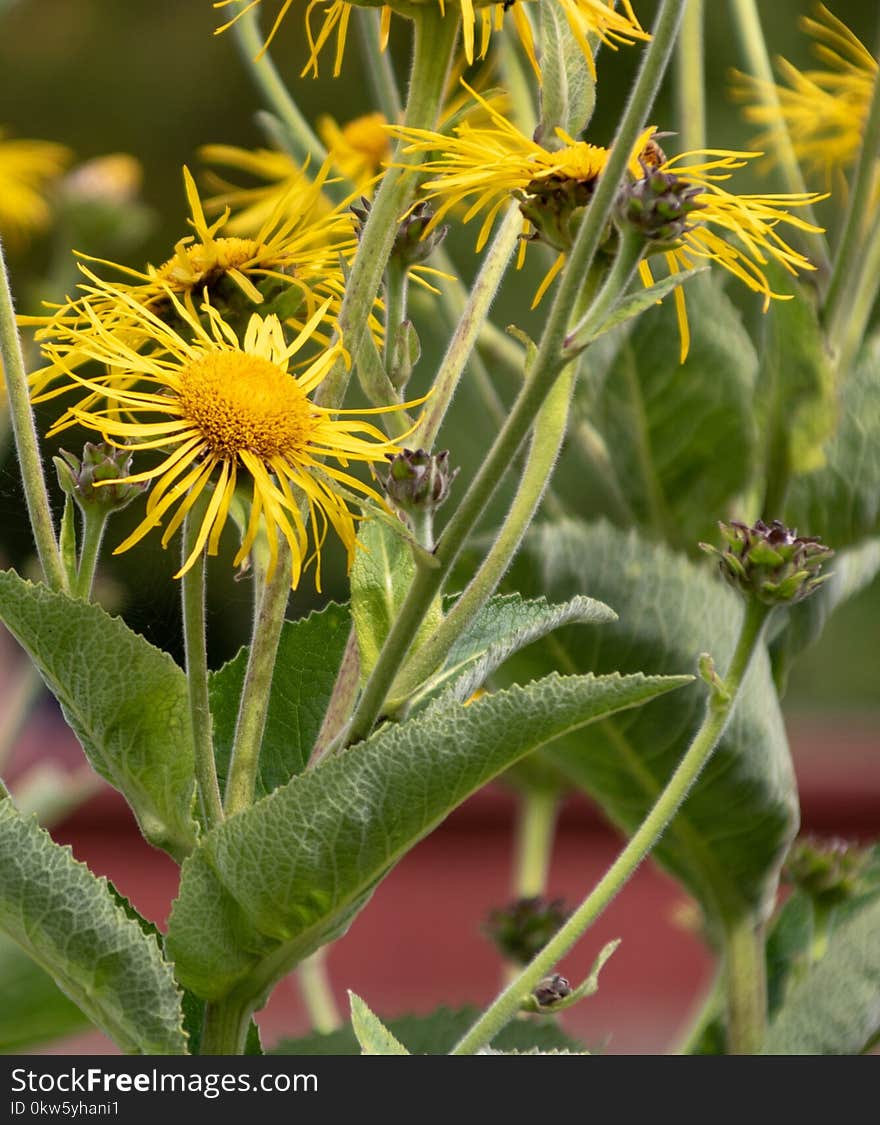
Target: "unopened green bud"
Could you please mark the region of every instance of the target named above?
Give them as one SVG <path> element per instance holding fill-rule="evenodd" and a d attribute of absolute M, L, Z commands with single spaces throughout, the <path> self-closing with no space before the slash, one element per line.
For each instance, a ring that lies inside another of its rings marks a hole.
<path fill-rule="evenodd" d="M 394 387 L 398 390 L 403 390 L 408 383 L 413 370 L 421 355 L 421 344 L 417 330 L 410 320 L 404 320 L 401 325 L 396 339 L 389 376 Z"/>
<path fill-rule="evenodd" d="M 814 837 L 805 837 L 794 842 L 785 863 L 783 873 L 784 878 L 804 893 L 821 909 L 830 909 L 856 896 L 862 889 L 863 876 L 871 860 L 871 849 L 838 838 L 822 839 Z"/>
<path fill-rule="evenodd" d="M 820 575 L 823 563 L 833 555 L 833 551 L 821 543 L 817 537 L 802 537 L 776 519 L 769 526 L 759 519 L 752 527 L 738 521 L 718 524 L 727 546 L 722 551 L 707 543 L 700 543 L 701 549 L 719 560 L 719 567 L 726 580 L 748 598 L 753 598 L 768 605 L 788 604 L 800 601 L 812 594 L 831 574 Z"/>
<path fill-rule="evenodd" d="M 644 177 L 624 185 L 617 200 L 617 213 L 619 221 L 638 231 L 650 242 L 659 244 L 658 249 L 678 242 L 692 227 L 688 220 L 691 215 L 705 206 L 695 199 L 703 191 L 701 187 L 686 183 L 674 175 L 662 172 L 642 162 Z"/>
<path fill-rule="evenodd" d="M 550 900 L 539 896 L 518 899 L 503 908 L 494 909 L 490 914 L 485 929 L 487 935 L 507 960 L 520 964 L 527 964 L 541 951 L 569 917 L 563 899 Z"/>
<path fill-rule="evenodd" d="M 560 174 L 535 179 L 526 188 L 524 193 L 518 193 L 521 214 L 532 224 L 535 232 L 532 237 L 545 242 L 558 251 L 566 254 L 571 248 L 582 220 L 584 210 L 592 200 L 599 178 L 577 179 Z"/>
<path fill-rule="evenodd" d="M 131 470 L 132 455 L 128 450 L 103 443 L 90 443 L 86 442 L 81 459 L 61 449 L 58 456 L 53 457 L 60 486 L 64 492 L 72 497 L 83 511 L 87 509 L 99 509 L 108 512 L 121 510 L 145 491 L 148 486 L 146 482 L 130 482 L 126 480 Z"/>
<path fill-rule="evenodd" d="M 390 258 L 404 269 L 409 269 L 425 262 L 443 241 L 449 229 L 446 225 L 429 228 L 434 215 L 434 210 L 425 200 L 413 206 L 399 223 Z M 350 209 L 356 217 L 356 232 L 359 238 L 370 213 L 371 203 L 366 197 L 362 197 L 358 205 L 352 205 Z"/>
<path fill-rule="evenodd" d="M 387 494 L 394 504 L 405 513 L 434 511 L 447 499 L 451 484 L 459 470 L 450 470 L 448 449 L 433 455 L 424 450 L 403 449 L 401 453 L 391 456 L 388 471 L 383 482 Z"/>

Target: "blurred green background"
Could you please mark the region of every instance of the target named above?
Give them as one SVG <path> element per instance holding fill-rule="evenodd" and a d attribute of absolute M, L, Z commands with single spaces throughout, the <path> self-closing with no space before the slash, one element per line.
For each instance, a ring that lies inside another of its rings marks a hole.
<path fill-rule="evenodd" d="M 0 0 L 0 127 L 18 136 L 59 140 L 74 149 L 78 160 L 118 151 L 135 154 L 144 167 L 143 198 L 157 217 L 150 233 L 126 259 L 131 266 L 163 261 L 186 228 L 181 165 L 198 168 L 196 149 L 209 141 L 253 147 L 266 143 L 255 122 L 258 100 L 229 35 L 212 35 L 220 18 L 207 0 Z M 795 671 L 787 701 L 788 710 L 835 709 L 870 711 L 880 706 L 880 664 L 876 657 L 880 620 L 880 583 L 841 609 L 818 645 L 802 658 Z M 102 569 L 106 600 L 117 605 L 131 625 L 156 643 L 179 653 L 178 590 L 171 577 L 177 565 L 175 545 L 164 554 L 152 537 L 121 558 L 107 557 Z M 300 10 L 305 0 L 289 15 L 273 47 L 273 55 L 308 117 L 327 111 L 343 122 L 367 109 L 355 34 L 350 34 L 342 78 L 332 80 L 329 53 L 319 80 L 297 78 L 307 55 Z M 707 0 L 710 144 L 725 147 L 745 146 L 750 136 L 725 92 L 728 67 L 740 64 L 725 2 Z M 245 638 L 252 594 L 249 581 L 236 582 L 225 558 L 212 565 L 209 621 L 213 664 L 231 655 Z M 465 383 L 441 438 L 467 478 L 489 442 L 486 416 L 476 392 Z M 609 141 L 639 53 L 626 50 L 601 53 L 597 109 L 589 138 L 600 144 Z M 3 525 L 2 550 L 7 562 L 26 567 L 30 545 L 13 458 L 7 456 L 0 478 L 0 519 Z M 808 8 L 803 0 L 768 0 L 760 5 L 771 48 L 800 66 L 810 65 L 809 42 L 797 29 L 797 16 Z M 40 282 L 57 249 L 46 236 L 11 262 L 21 307 L 33 312 Z M 527 280 L 520 275 L 509 280 L 496 307 L 496 323 L 516 322 L 528 329 L 541 316 L 527 311 L 540 265 L 535 255 Z M 328 555 L 322 596 L 305 581 L 291 606 L 297 615 L 330 597 L 345 598 L 344 568 L 338 553 Z M 877 5 L 858 0 L 836 0 L 831 8 L 869 45 L 876 35 Z M 447 244 L 465 279 L 473 273 L 475 226 L 452 232 Z M 392 51 L 400 74 L 406 74 L 409 30 L 404 20 L 394 20 Z M 443 342 L 422 315 L 425 351 L 419 373 L 423 382 Z M 131 509 L 110 525 L 109 542 L 119 541 L 138 515 Z M 670 99 L 665 97 L 654 115 L 660 128 L 674 127 Z M 635 6 L 645 26 L 651 25 L 655 3 L 639 0 Z M 834 200 L 823 205 L 822 220 L 832 227 L 839 212 Z M 80 442 L 69 437 L 64 446 L 75 450 Z M 268 13 L 276 11 L 275 0 L 265 0 Z"/>

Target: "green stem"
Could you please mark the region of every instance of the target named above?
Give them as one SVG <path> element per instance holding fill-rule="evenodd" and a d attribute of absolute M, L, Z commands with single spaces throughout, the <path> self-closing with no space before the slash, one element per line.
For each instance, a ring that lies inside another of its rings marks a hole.
<path fill-rule="evenodd" d="M 357 365 L 357 370 L 360 384 L 371 405 L 381 407 L 399 403 L 400 396 L 388 375 L 372 335 L 368 334 L 363 337 Z M 405 411 L 398 410 L 383 415 L 381 420 L 386 431 L 393 436 L 401 436 L 411 429 L 412 423 Z"/>
<path fill-rule="evenodd" d="M 858 281 L 851 289 L 852 297 L 848 304 L 849 314 L 845 321 L 841 339 L 838 343 L 837 368 L 845 377 L 863 342 L 880 287 L 880 216 L 877 216 L 873 229 L 867 240 Z"/>
<path fill-rule="evenodd" d="M 11 684 L 5 687 L 3 695 L 3 705 L 0 711 L 0 771 L 2 771 L 14 748 L 20 732 L 41 690 L 42 680 L 35 667 L 27 660 L 15 665 Z"/>
<path fill-rule="evenodd" d="M 470 583 L 444 620 L 407 663 L 405 672 L 392 688 L 392 710 L 397 701 L 403 701 L 441 665 L 458 636 L 473 620 L 474 616 L 491 596 L 510 564 L 543 498 L 566 432 L 576 368 L 572 364 L 553 387 L 537 417 L 527 459 L 516 494 L 498 536 Z"/>
<path fill-rule="evenodd" d="M 206 1003 L 200 1050 L 200 1056 L 227 1056 L 243 1054 L 250 1020 L 251 1006 L 250 1002 L 229 998 L 218 1001 Z"/>
<path fill-rule="evenodd" d="M 701 1044 L 709 1027 L 722 1016 L 724 1007 L 724 970 L 717 970 L 707 994 L 700 1000 L 698 1008 L 678 1046 L 672 1053 L 676 1055 L 693 1055 Z"/>
<path fill-rule="evenodd" d="M 244 683 L 240 702 L 224 800 L 224 811 L 228 817 L 250 806 L 253 799 L 261 746 L 269 704 L 273 674 L 290 590 L 291 579 L 289 547 L 283 542 L 280 546 L 274 574 L 266 579 L 255 618 Z"/>
<path fill-rule="evenodd" d="M 407 268 L 403 266 L 392 256 L 386 268 L 384 285 L 385 299 L 385 322 L 384 361 L 386 372 L 393 373 L 399 339 L 404 322 L 407 317 L 407 305 L 409 277 Z"/>
<path fill-rule="evenodd" d="M 325 148 L 294 101 L 287 87 L 281 78 L 268 52 L 263 50 L 264 37 L 259 26 L 256 8 L 242 14 L 231 29 L 236 41 L 240 55 L 258 91 L 267 105 L 280 121 L 284 131 L 285 147 L 291 155 L 300 160 L 310 157 L 320 165 L 327 156 Z"/>
<path fill-rule="evenodd" d="M 506 422 L 444 532 L 435 554 L 437 567 L 419 569 L 362 694 L 349 729 L 349 742 L 366 737 L 382 710 L 387 693 L 427 611 L 439 591 L 458 554 L 516 454 L 552 386 L 571 358 L 563 350 L 572 313 L 576 306 L 584 278 L 588 276 L 626 171 L 630 154 L 642 130 L 672 52 L 684 0 L 661 0 L 653 34 L 609 155 L 608 162 L 579 231 L 551 308 L 535 361 Z M 607 282 L 595 303 L 600 320 L 621 294 L 611 294 Z"/>
<path fill-rule="evenodd" d="M 340 333 L 351 357 L 358 359 L 376 296 L 379 291 L 401 218 L 415 195 L 419 180 L 407 166 L 419 163 L 419 153 L 398 153 L 394 164 L 385 173 L 360 236 L 338 321 Z M 438 6 L 430 5 L 414 9 L 415 33 L 415 52 L 406 113 L 406 125 L 415 128 L 433 128 L 439 114 L 447 75 L 458 32 L 458 23 L 449 13 L 443 17 Z M 316 392 L 318 404 L 330 408 L 340 405 L 344 398 L 349 376 L 340 362 Z"/>
<path fill-rule="evenodd" d="M 837 350 L 845 335 L 851 308 L 854 284 L 859 279 L 863 260 L 866 222 L 873 212 L 871 207 L 880 152 L 880 69 L 878 69 L 853 185 L 849 200 L 840 243 L 838 247 L 824 306 L 824 317 L 832 347 Z"/>
<path fill-rule="evenodd" d="M 756 923 L 750 915 L 745 915 L 726 925 L 724 934 L 725 978 L 728 1053 L 732 1055 L 753 1055 L 759 1052 L 764 1037 L 766 1022 L 766 963 L 762 925 Z"/>
<path fill-rule="evenodd" d="M 64 590 L 67 584 L 53 523 L 33 415 L 30 404 L 28 384 L 2 242 L 0 239 L 0 360 L 5 377 L 10 415 L 30 523 L 45 582 L 54 590 Z"/>
<path fill-rule="evenodd" d="M 513 884 L 513 893 L 516 898 L 531 898 L 545 894 L 553 847 L 555 824 L 559 806 L 559 799 L 557 790 L 530 788 L 520 794 L 519 801 Z"/>
<path fill-rule="evenodd" d="M 91 507 L 83 512 L 83 535 L 74 590 L 74 595 L 89 601 L 91 594 L 95 572 L 109 513 Z"/>
<path fill-rule="evenodd" d="M 379 37 L 380 12 L 359 7 L 355 14 L 361 47 L 361 58 L 366 70 L 374 100 L 389 122 L 401 121 L 403 109 L 398 86 L 389 50 L 382 51 L 378 49 Z"/>
<path fill-rule="evenodd" d="M 704 0 L 688 0 L 683 19 L 681 33 L 677 46 L 676 74 L 677 82 L 678 122 L 684 151 L 691 151 L 706 148 L 706 115 L 705 80 L 704 74 L 705 56 L 703 24 L 704 20 Z"/>
<path fill-rule="evenodd" d="M 322 947 L 302 962 L 297 968 L 296 972 L 301 992 L 313 1029 L 322 1034 L 328 1034 L 341 1027 L 342 1021 L 331 988 L 326 966 L 326 947 Z"/>
<path fill-rule="evenodd" d="M 736 647 L 721 692 L 713 693 L 708 702 L 704 718 L 687 751 L 646 818 L 599 883 L 545 947 L 506 988 L 452 1050 L 451 1054 L 473 1054 L 489 1043 L 518 1012 L 522 1001 L 572 947 L 613 899 L 656 843 L 678 810 L 715 748 L 727 724 L 752 655 L 758 646 L 769 611 L 767 606 L 751 601 L 746 607 Z"/>
<path fill-rule="evenodd" d="M 814 900 L 813 907 L 813 929 L 809 952 L 810 964 L 815 965 L 824 957 L 827 951 L 831 930 L 831 921 L 833 914 L 833 908 L 818 904 Z"/>
<path fill-rule="evenodd" d="M 476 343 L 500 284 L 508 267 L 522 227 L 522 217 L 516 204 L 510 208 L 496 233 L 484 258 L 438 372 L 425 413 L 414 438 L 417 444 L 428 450 L 433 448 L 439 430 Z"/>
<path fill-rule="evenodd" d="M 212 722 L 209 701 L 205 606 L 205 557 L 203 552 L 181 578 L 182 614 L 189 705 L 195 762 L 195 773 L 203 824 L 208 830 L 223 821 L 223 811 L 215 765 L 212 731 Z M 201 505 L 197 505 L 198 515 L 192 509 L 185 518 L 182 542 L 183 558 L 187 559 L 194 546 L 200 526 Z"/>
<path fill-rule="evenodd" d="M 756 0 L 731 0 L 732 12 L 746 63 L 746 68 L 759 82 L 764 106 L 771 112 L 780 126 L 774 133 L 775 159 L 780 168 L 788 191 L 794 193 L 807 193 L 807 187 L 783 117 L 770 58 L 763 33 Z M 816 268 L 827 278 L 831 267 L 826 241 L 820 232 L 801 231 L 800 235 Z M 809 222 L 816 225 L 813 208 L 803 207 L 802 213 Z"/>

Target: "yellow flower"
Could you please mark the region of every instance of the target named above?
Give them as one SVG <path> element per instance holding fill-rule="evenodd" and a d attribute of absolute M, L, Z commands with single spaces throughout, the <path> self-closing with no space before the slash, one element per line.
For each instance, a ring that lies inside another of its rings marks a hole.
<path fill-rule="evenodd" d="M 736 71 L 733 95 L 741 102 L 750 103 L 744 111 L 747 120 L 765 129 L 755 140 L 755 147 L 772 149 L 787 130 L 797 156 L 808 169 L 823 176 L 826 187 L 830 187 L 833 176 L 853 165 L 858 157 L 879 63 L 854 34 L 823 5 L 817 5 L 816 18 L 803 18 L 800 25 L 814 40 L 814 52 L 822 64 L 822 68 L 800 71 L 783 58 L 777 61 L 784 84 L 775 86 Z M 778 99 L 782 121 L 767 98 L 773 91 Z"/>
<path fill-rule="evenodd" d="M 466 204 L 463 221 L 484 215 L 477 241 L 478 252 L 489 237 L 496 215 L 514 199 L 518 199 L 525 219 L 520 265 L 528 239 L 541 236 L 560 252 L 540 286 L 535 299 L 536 305 L 563 266 L 567 250 L 606 164 L 609 151 L 556 131 L 562 147 L 552 152 L 521 133 L 506 118 L 484 103 L 491 120 L 488 125 L 475 127 L 466 122 L 456 126 L 451 137 L 433 131 L 395 127 L 389 130 L 408 144 L 405 151 L 432 154 L 418 170 L 429 177 L 421 184 L 429 199 L 439 202 L 430 228 L 440 222 L 451 208 Z M 639 139 L 628 165 L 634 181 L 645 175 L 646 167 L 674 177 L 682 191 L 698 188 L 691 198 L 699 207 L 677 241 L 663 248 L 670 272 L 680 272 L 704 258 L 717 262 L 767 301 L 774 296 L 763 268 L 771 258 L 792 273 L 816 268 L 777 233 L 780 222 L 804 230 L 816 230 L 812 225 L 788 213 L 787 208 L 805 206 L 820 198 L 815 195 L 733 195 L 718 185 L 758 154 L 721 150 L 696 151 L 667 159 L 651 137 L 651 128 Z M 688 348 L 683 291 L 675 291 L 681 329 L 683 355 Z M 643 264 L 642 274 L 646 284 L 651 284 L 650 266 Z"/>
<path fill-rule="evenodd" d="M 62 145 L 40 140 L 19 140 L 6 138 L 0 130 L 0 234 L 5 242 L 21 246 L 25 244 L 30 236 L 44 229 L 49 223 L 50 209 L 46 199 L 46 188 L 62 174 L 71 157 L 70 151 Z"/>
<path fill-rule="evenodd" d="M 381 112 L 372 112 L 349 121 L 341 127 L 329 114 L 320 116 L 316 123 L 318 133 L 325 146 L 334 165 L 348 181 L 352 183 L 359 192 L 366 192 L 384 163 L 391 158 L 391 141 L 386 129 L 387 119 Z"/>
<path fill-rule="evenodd" d="M 168 289 L 167 295 L 182 330 L 177 331 L 121 289 L 113 292 L 121 313 L 155 343 L 155 352 L 138 351 L 93 314 L 89 326 L 70 330 L 76 347 L 104 367 L 105 373 L 88 379 L 68 369 L 70 388 L 87 390 L 88 396 L 69 412 L 79 424 L 100 434 L 104 441 L 139 454 L 158 450 L 158 463 L 125 479 L 154 482 L 143 520 L 113 553 L 126 551 L 169 517 L 160 540 L 165 548 L 200 497 L 206 497 L 195 545 L 175 577 L 187 572 L 203 549 L 215 555 L 237 488 L 249 485 L 247 526 L 232 564 L 242 564 L 262 531 L 267 536 L 271 575 L 277 563 L 279 535 L 288 542 L 292 555 L 291 584 L 296 587 L 307 564 L 316 562 L 316 584 L 320 590 L 320 552 L 329 526 L 339 535 L 351 562 L 355 548 L 355 515 L 348 506 L 353 492 L 383 505 L 378 493 L 344 470 L 351 461 L 372 463 L 398 451 L 374 426 L 354 415 L 384 411 L 330 411 L 315 404 L 311 397 L 339 358 L 348 359 L 338 339 L 295 374 L 290 363 L 309 341 L 327 311 L 321 305 L 290 344 L 278 318 L 253 313 L 241 340 L 209 302 L 201 308 L 205 324 Z M 48 436 L 67 423 L 65 414 Z M 98 398 L 107 402 L 100 410 L 93 405 Z"/>
<path fill-rule="evenodd" d="M 531 17 L 526 6 L 537 5 L 538 0 L 447 0 L 407 0 L 399 6 L 403 15 L 421 3 L 437 3 L 445 16 L 448 5 L 452 14 L 461 19 L 464 48 L 468 63 L 486 56 L 493 32 L 502 29 L 505 14 L 509 12 L 522 45 L 536 72 L 540 76 Z M 622 0 L 617 11 L 613 0 L 541 0 L 541 2 L 558 4 L 593 70 L 591 36 L 612 47 L 650 38 L 640 25 L 629 0 Z M 365 1 L 362 5 L 346 0 L 308 0 L 305 11 L 306 31 L 311 54 L 303 73 L 318 76 L 318 55 L 335 33 L 336 42 L 334 77 L 340 74 L 351 10 L 355 6 L 377 6 Z M 232 18 L 216 31 L 225 31 L 244 14 L 258 6 L 262 0 L 215 0 L 215 8 L 236 8 Z M 279 0 L 278 10 L 265 41 L 264 48 L 269 46 L 294 0 Z M 382 49 L 387 45 L 391 15 L 396 6 L 393 2 L 383 7 L 380 32 Z M 317 9 L 324 19 L 316 31 L 312 28 L 311 17 Z"/>

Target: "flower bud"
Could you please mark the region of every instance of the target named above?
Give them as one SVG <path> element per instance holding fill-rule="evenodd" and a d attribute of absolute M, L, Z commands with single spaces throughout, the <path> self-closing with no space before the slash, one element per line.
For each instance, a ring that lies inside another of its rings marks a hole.
<path fill-rule="evenodd" d="M 642 159 L 641 164 L 645 174 L 642 178 L 626 184 L 621 190 L 617 203 L 618 220 L 633 228 L 643 235 L 647 241 L 665 246 L 676 244 L 693 227 L 688 221 L 689 215 L 705 207 L 695 199 L 705 189 L 690 184 L 647 164 Z"/>
<path fill-rule="evenodd" d="M 53 459 L 62 491 L 73 498 L 83 511 L 99 509 L 108 512 L 121 510 L 147 489 L 147 482 L 128 483 L 125 478 L 130 474 L 132 455 L 125 448 L 119 448 L 103 443 L 97 444 L 86 442 L 81 460 L 69 452 L 62 450 Z M 98 482 L 113 482 L 103 485 Z"/>
<path fill-rule="evenodd" d="M 541 980 L 534 989 L 532 994 L 539 1007 L 547 1007 L 564 999 L 570 995 L 572 990 L 569 980 L 560 974 L 554 974 Z"/>
<path fill-rule="evenodd" d="M 401 453 L 390 456 L 388 472 L 383 481 L 385 490 L 394 505 L 406 513 L 434 511 L 447 499 L 451 484 L 459 470 L 450 470 L 448 462 L 449 450 L 444 450 L 434 455 L 424 450 L 403 449 Z"/>
<path fill-rule="evenodd" d="M 549 900 L 538 896 L 519 899 L 502 908 L 493 910 L 489 916 L 485 932 L 506 959 L 519 964 L 527 964 L 547 943 L 565 922 L 569 914 L 562 899 Z"/>
<path fill-rule="evenodd" d="M 838 838 L 824 839 L 813 837 L 804 837 L 793 844 L 785 863 L 783 877 L 809 897 L 819 908 L 830 909 L 856 896 L 861 890 L 862 877 L 871 860 L 871 849 Z"/>
<path fill-rule="evenodd" d="M 435 227 L 427 231 L 435 212 L 428 202 L 423 201 L 414 205 L 399 223 L 390 258 L 405 270 L 424 263 L 444 240 L 449 228 L 445 225 Z M 354 205 L 350 208 L 356 218 L 356 232 L 359 239 L 371 209 L 371 202 L 365 197 L 361 197 L 359 206 Z"/>
<path fill-rule="evenodd" d="M 768 605 L 788 604 L 800 601 L 812 594 L 831 574 L 820 575 L 822 564 L 834 553 L 815 537 L 802 537 L 776 519 L 769 526 L 760 520 L 750 527 L 738 521 L 718 525 L 728 546 L 722 551 L 709 544 L 700 543 L 701 550 L 718 558 L 721 572 L 727 581 L 748 598 L 754 598 Z"/>

